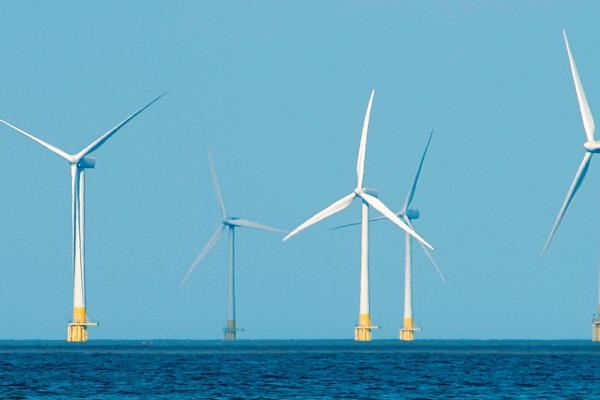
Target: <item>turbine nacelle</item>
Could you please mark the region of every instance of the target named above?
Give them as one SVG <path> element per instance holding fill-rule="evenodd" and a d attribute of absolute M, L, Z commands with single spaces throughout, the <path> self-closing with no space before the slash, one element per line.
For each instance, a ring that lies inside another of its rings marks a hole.
<path fill-rule="evenodd" d="M 227 226 L 236 226 L 236 224 L 232 222 L 236 220 L 237 220 L 241 219 L 237 217 L 228 217 L 222 221 L 223 224 Z"/>
<path fill-rule="evenodd" d="M 79 168 L 88 169 L 89 169 L 95 168 L 96 161 L 95 157 L 85 156 L 76 162 L 75 162 L 71 164 L 76 164 Z"/>
<path fill-rule="evenodd" d="M 596 141 L 588 141 L 584 143 L 583 146 L 586 150 L 587 151 L 593 153 L 599 153 L 600 151 L 600 142 Z"/>
<path fill-rule="evenodd" d="M 408 209 L 404 215 L 405 216 L 410 220 L 414 220 L 419 218 L 420 217 L 420 213 L 419 210 L 415 209 Z M 400 213 L 399 216 L 402 216 Z"/>

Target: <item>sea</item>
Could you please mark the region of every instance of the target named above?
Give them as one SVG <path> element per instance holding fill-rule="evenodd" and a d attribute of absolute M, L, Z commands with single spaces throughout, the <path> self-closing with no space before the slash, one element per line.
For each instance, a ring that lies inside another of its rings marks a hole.
<path fill-rule="evenodd" d="M 255 341 L 242 339 L 234 343 L 219 341 L 154 340 L 138 341 L 93 341 L 82 344 L 70 344 L 60 341 L 0 341 L 0 399 L 377 399 L 600 399 L 600 345 L 587 341 L 480 341 L 420 340 L 408 343 L 395 340 L 381 340 L 365 343 L 342 340 Z"/>

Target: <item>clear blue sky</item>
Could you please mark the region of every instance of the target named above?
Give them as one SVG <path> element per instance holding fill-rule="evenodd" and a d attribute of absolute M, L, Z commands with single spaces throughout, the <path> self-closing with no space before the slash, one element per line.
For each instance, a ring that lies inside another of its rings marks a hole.
<path fill-rule="evenodd" d="M 163 90 L 170 92 L 95 153 L 98 167 L 87 174 L 87 296 L 89 317 L 102 325 L 91 332 L 90 338 L 221 338 L 226 306 L 226 241 L 220 242 L 182 290 L 178 285 L 185 271 L 220 221 L 207 167 L 207 148 L 212 147 L 227 208 L 234 215 L 290 229 L 353 188 L 360 129 L 370 90 L 376 88 L 367 152 L 365 183 L 380 190 L 380 198 L 394 209 L 400 208 L 430 128 L 436 130 L 414 203 L 423 212 L 416 229 L 436 247 L 435 255 L 449 282 L 442 285 L 420 251 L 415 250 L 414 311 L 423 338 L 590 338 L 590 320 L 596 306 L 598 250 L 600 239 L 598 165 L 593 164 L 543 263 L 537 258 L 581 157 L 584 135 L 560 30 L 566 28 L 592 110 L 600 114 L 600 58 L 597 23 L 600 6 L 594 2 L 396 2 L 182 2 L 70 3 L 13 2 L 3 5 L 0 116 L 66 150 L 75 152 Z M 0 128 L 0 169 L 4 188 L 0 213 L 0 338 L 64 338 L 72 306 L 72 283 L 69 170 L 65 161 L 5 128 Z M 328 227 L 358 218 L 360 206 L 356 205 L 283 244 L 278 234 L 238 231 L 238 325 L 246 329 L 242 338 L 351 338 L 358 314 L 359 230 L 329 232 Z M 373 322 L 383 325 L 376 338 L 396 338 L 402 316 L 402 233 L 384 221 L 371 228 L 371 305 Z"/>

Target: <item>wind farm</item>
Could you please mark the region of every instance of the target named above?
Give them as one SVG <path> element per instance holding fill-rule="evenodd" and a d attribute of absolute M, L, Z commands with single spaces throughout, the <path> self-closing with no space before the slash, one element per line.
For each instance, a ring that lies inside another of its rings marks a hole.
<path fill-rule="evenodd" d="M 101 3 L 4 2 L 0 34 L 4 40 L 0 79 L 0 399 L 253 399 L 585 399 L 599 397 L 600 319 L 600 172 L 594 165 L 600 145 L 593 114 L 600 91 L 600 54 L 597 50 L 599 2 L 522 2 L 457 0 L 453 2 L 246 2 L 240 1 L 120 2 L 107 0 Z"/>
<path fill-rule="evenodd" d="M 357 183 L 353 192 L 336 201 L 301 224 L 289 233 L 283 240 L 287 240 L 307 228 L 332 215 L 345 209 L 357 198 L 361 201 L 361 248 L 359 311 L 358 323 L 355 328 L 354 340 L 359 341 L 372 341 L 372 330 L 377 328 L 371 321 L 369 298 L 369 270 L 368 243 L 369 205 L 374 208 L 390 221 L 398 226 L 425 246 L 431 249 L 434 248 L 396 215 L 368 189 L 363 186 L 364 168 L 366 153 L 366 146 L 371 110 L 375 92 L 373 89 L 369 99 L 364 119 L 356 167 Z"/>
<path fill-rule="evenodd" d="M 404 341 L 411 341 L 415 339 L 415 332 L 421 329 L 414 324 L 413 317 L 412 284 L 412 236 L 405 231 L 405 263 L 404 286 L 404 302 L 403 327 L 399 333 L 399 338 Z M 420 211 L 417 209 L 409 208 L 415 195 L 417 185 L 423 165 L 433 134 L 433 129 L 429 135 L 426 145 L 420 160 L 416 175 L 415 175 L 408 191 L 402 209 L 395 214 L 402 219 L 408 226 L 414 230 L 412 221 L 420 217 Z M 426 246 L 422 242 L 418 242 L 442 281 L 446 282 L 444 275 Z M 340 229 L 360 224 L 358 223 L 351 223 L 338 226 L 332 229 Z M 386 217 L 378 217 L 372 218 L 368 222 L 384 220 Z"/>

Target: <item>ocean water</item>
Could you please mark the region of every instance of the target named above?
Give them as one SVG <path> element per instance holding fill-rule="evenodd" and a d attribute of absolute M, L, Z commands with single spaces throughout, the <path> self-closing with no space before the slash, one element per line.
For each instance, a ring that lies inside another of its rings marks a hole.
<path fill-rule="evenodd" d="M 93 341 L 80 345 L 51 341 L 0 341 L 0 399 L 67 399 L 71 398 L 122 399 L 211 399 L 215 398 L 258 399 L 302 398 L 307 399 L 548 399 L 600 399 L 600 346 L 587 341 L 417 341 L 409 344 L 396 341 L 376 341 L 369 343 L 355 343 L 351 341 L 240 341 L 230 344 L 219 341 L 160 341 Z"/>

